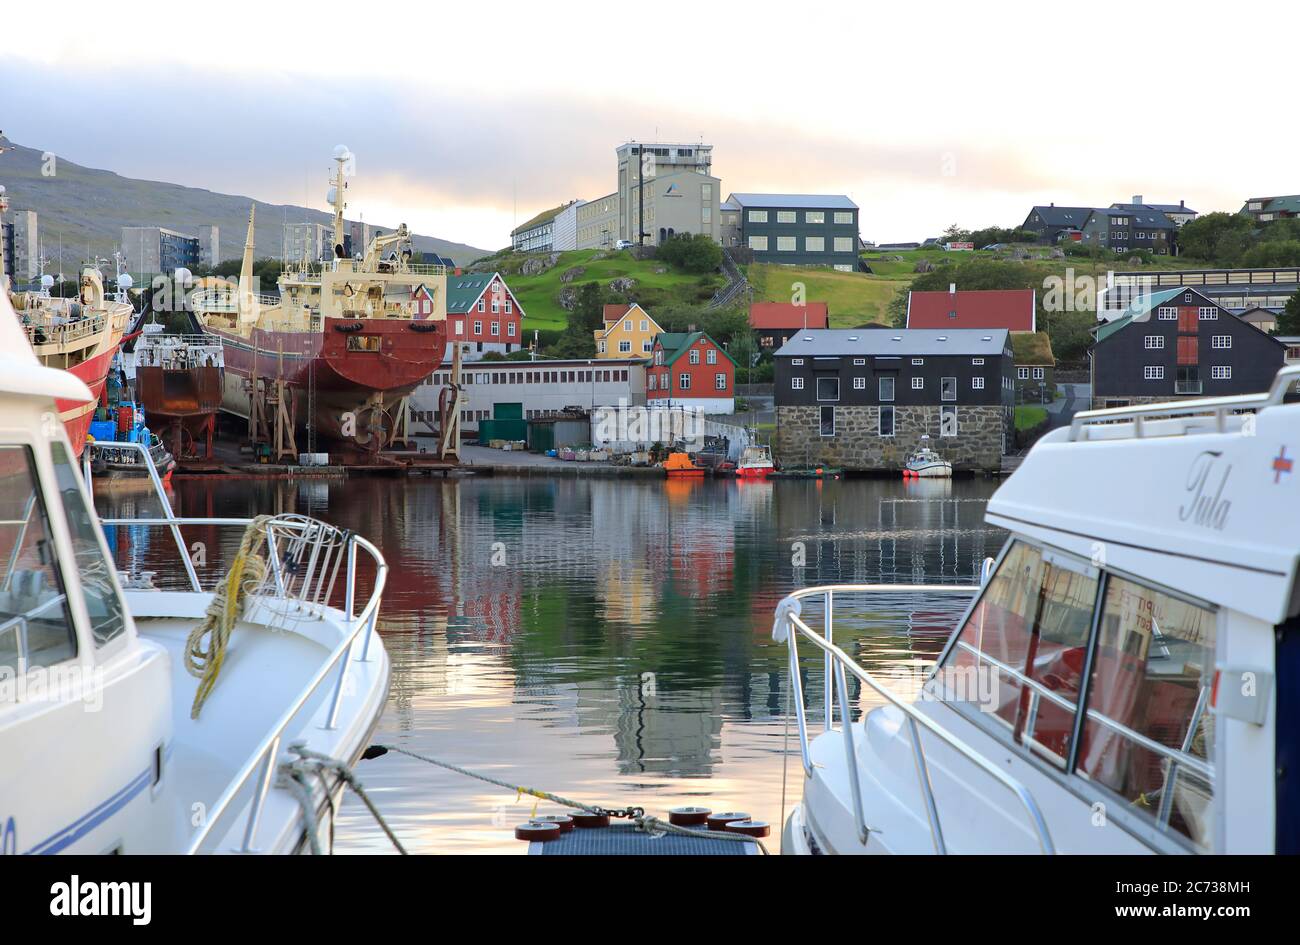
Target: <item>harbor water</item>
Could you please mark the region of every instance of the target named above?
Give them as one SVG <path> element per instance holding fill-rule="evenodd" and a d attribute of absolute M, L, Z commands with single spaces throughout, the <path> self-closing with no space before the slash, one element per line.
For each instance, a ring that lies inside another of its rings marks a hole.
<path fill-rule="evenodd" d="M 241 517 L 295 511 L 358 531 L 379 546 L 391 567 L 379 628 L 392 662 L 391 695 L 373 741 L 397 745 L 500 778 L 608 807 L 639 806 L 658 814 L 681 804 L 744 811 L 773 824 L 773 851 L 784 811 L 799 800 L 802 788 L 797 735 L 787 713 L 787 648 L 771 640 L 773 610 L 784 595 L 797 587 L 831 583 L 976 583 L 983 558 L 997 553 L 1005 534 L 983 523 L 985 504 L 997 483 L 984 480 L 698 481 L 475 478 L 272 481 L 182 479 L 171 490 L 178 515 Z M 358 763 L 357 775 L 411 852 L 524 852 L 511 830 L 534 812 L 534 800 L 394 754 Z M 917 599 L 900 595 L 836 626 L 835 642 L 902 692 L 913 692 L 964 608 L 965 598 Z M 157 570 L 160 585 L 175 568 L 176 547 L 165 530 L 116 528 L 109 534 L 121 564 Z M 335 852 L 388 852 L 392 846 L 351 796 L 338 816 Z M 200 573 L 209 581 L 221 574 L 239 529 L 186 528 Z M 156 515 L 157 507 L 145 491 L 106 488 L 96 496 L 101 516 Z M 809 705 L 821 706 L 821 662 L 806 658 L 804 678 Z"/>

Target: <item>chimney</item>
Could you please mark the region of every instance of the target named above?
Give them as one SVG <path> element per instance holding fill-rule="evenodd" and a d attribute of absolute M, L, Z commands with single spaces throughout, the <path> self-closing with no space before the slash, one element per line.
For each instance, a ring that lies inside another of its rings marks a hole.
<path fill-rule="evenodd" d="M 693 322 L 688 325 L 688 332 L 692 332 L 692 333 L 696 331 L 696 326 Z"/>
<path fill-rule="evenodd" d="M 1048 205 L 1052 208 L 1056 207 L 1055 206 L 1054 202 L 1052 202 Z"/>
<path fill-rule="evenodd" d="M 949 290 L 950 295 L 955 295 L 957 290 L 956 283 L 950 283 Z"/>
<path fill-rule="evenodd" d="M 461 276 L 463 273 L 461 267 L 455 267 L 453 274 L 455 276 Z"/>
<path fill-rule="evenodd" d="M 1131 202 L 1135 205 L 1142 205 L 1144 202 L 1142 195 L 1134 195 Z"/>
<path fill-rule="evenodd" d="M 1180 208 L 1185 208 L 1185 200 L 1180 200 Z"/>

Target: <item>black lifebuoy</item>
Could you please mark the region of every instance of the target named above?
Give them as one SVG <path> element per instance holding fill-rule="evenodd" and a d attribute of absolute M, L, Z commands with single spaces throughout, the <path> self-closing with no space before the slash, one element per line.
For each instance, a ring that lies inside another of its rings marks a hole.
<path fill-rule="evenodd" d="M 546 815 L 533 818 L 533 822 L 545 824 L 553 824 L 557 825 L 562 833 L 566 833 L 571 832 L 574 828 L 574 821 L 572 817 L 568 815 L 559 814 L 555 815 Z"/>
<path fill-rule="evenodd" d="M 770 833 L 770 827 L 768 823 L 759 821 L 747 820 L 743 821 L 733 821 L 728 823 L 725 828 L 727 832 L 733 832 L 757 838 L 767 838 Z"/>
<path fill-rule="evenodd" d="M 706 821 L 708 829 L 713 830 L 724 830 L 729 823 L 751 820 L 751 814 L 740 812 L 725 812 L 721 813 L 707 815 Z"/>
<path fill-rule="evenodd" d="M 519 840 L 545 842 L 559 838 L 561 834 L 561 828 L 555 824 L 531 822 L 515 826 L 515 837 Z"/>
<path fill-rule="evenodd" d="M 439 322 L 417 321 L 412 321 L 407 325 L 410 330 L 418 332 L 433 332 L 438 330 Z"/>
<path fill-rule="evenodd" d="M 712 812 L 709 808 L 701 807 L 682 807 L 669 810 L 669 823 L 676 826 L 688 827 L 704 825 Z"/>
<path fill-rule="evenodd" d="M 346 333 L 351 333 L 363 330 L 365 326 L 362 322 L 354 322 L 350 324 L 335 324 L 333 327 L 335 331 Z"/>
<path fill-rule="evenodd" d="M 587 829 L 608 827 L 610 824 L 610 817 L 606 814 L 597 814 L 586 812 L 575 812 L 571 817 L 575 827 Z"/>

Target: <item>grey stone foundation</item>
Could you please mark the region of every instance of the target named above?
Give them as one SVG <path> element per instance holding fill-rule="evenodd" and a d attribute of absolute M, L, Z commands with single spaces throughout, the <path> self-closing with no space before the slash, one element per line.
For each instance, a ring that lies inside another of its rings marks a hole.
<path fill-rule="evenodd" d="M 958 436 L 939 437 L 939 406 L 895 406 L 895 435 L 889 438 L 878 435 L 879 406 L 836 406 L 835 436 L 820 436 L 820 406 L 778 406 L 774 453 L 779 465 L 788 468 L 822 465 L 852 471 L 900 471 L 908 454 L 918 447 L 922 433 L 930 436 L 929 446 L 953 464 L 954 471 L 999 472 L 1004 442 L 1011 443 L 1006 413 L 1002 406 L 957 406 Z"/>

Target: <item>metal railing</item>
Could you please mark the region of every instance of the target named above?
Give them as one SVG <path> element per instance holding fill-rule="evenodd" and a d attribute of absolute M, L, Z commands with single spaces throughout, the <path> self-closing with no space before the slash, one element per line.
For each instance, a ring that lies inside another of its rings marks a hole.
<path fill-rule="evenodd" d="M 189 307 L 197 313 L 237 314 L 240 310 L 241 292 L 236 288 L 228 289 L 199 289 L 189 295 L 188 300 Z M 279 306 L 282 300 L 279 295 L 258 294 L 249 292 L 245 298 L 249 307 L 259 307 L 263 308 Z"/>
<path fill-rule="evenodd" d="M 342 568 L 344 599 L 342 612 L 347 628 L 342 639 L 292 701 L 209 810 L 204 823 L 190 838 L 185 853 L 198 853 L 251 782 L 253 791 L 239 853 L 254 852 L 256 835 L 265 801 L 270 789 L 285 732 L 329 677 L 335 677 L 324 729 L 335 729 L 350 664 L 369 662 L 379 608 L 389 569 L 380 551 L 363 537 L 305 516 L 291 514 L 272 517 L 266 525 L 266 556 L 269 566 L 258 585 L 247 590 L 249 600 L 276 614 L 282 604 L 296 614 L 319 617 L 322 608 L 329 607 Z M 138 450 L 142 456 L 164 513 L 160 518 L 101 519 L 103 525 L 166 527 L 171 530 L 192 591 L 204 592 L 181 532 L 181 526 L 194 525 L 247 528 L 255 520 L 242 518 L 176 517 L 155 466 L 143 445 L 125 443 L 120 446 Z M 356 611 L 358 550 L 367 553 L 376 571 L 369 596 L 359 615 Z M 91 479 L 89 458 L 83 453 L 83 474 L 89 487 Z M 359 657 L 355 654 L 357 639 L 362 638 Z"/>
<path fill-rule="evenodd" d="M 1013 794 L 1026 813 L 1044 855 L 1056 852 L 1042 811 L 1030 791 L 1001 768 L 870 675 L 833 642 L 833 602 L 836 594 L 858 594 L 939 593 L 975 595 L 978 586 L 878 584 L 874 585 L 834 585 L 806 588 L 791 593 L 778 605 L 774 639 L 787 643 L 790 675 L 804 770 L 807 777 L 814 776 L 798 653 L 798 636 L 806 639 L 824 653 L 825 693 L 824 732 L 834 732 L 834 705 L 838 701 L 855 824 L 860 842 L 867 843 L 869 833 L 863 802 L 847 680 L 850 674 L 905 715 L 918 783 L 925 806 L 935 853 L 944 854 L 947 850 L 927 758 L 919 736 L 922 727 Z M 823 603 L 824 635 L 812 630 L 798 613 L 800 600 L 820 597 Z"/>
<path fill-rule="evenodd" d="M 1075 414 L 1071 422 L 1070 441 L 1087 440 L 1091 428 L 1101 424 L 1112 424 L 1119 421 L 1133 421 L 1133 437 L 1142 438 L 1145 433 L 1145 421 L 1155 419 L 1213 417 L 1216 432 L 1227 432 L 1227 418 L 1233 414 L 1282 404 L 1286 394 L 1300 378 L 1300 364 L 1283 366 L 1275 376 L 1269 390 L 1265 393 L 1216 397 L 1192 400 L 1082 411 Z"/>

